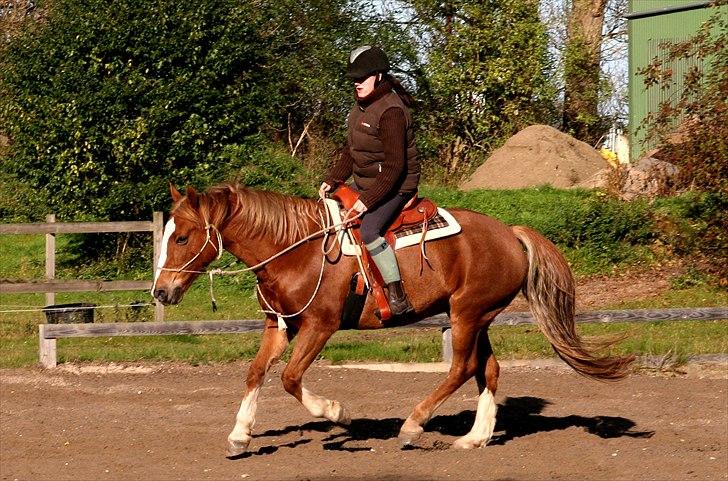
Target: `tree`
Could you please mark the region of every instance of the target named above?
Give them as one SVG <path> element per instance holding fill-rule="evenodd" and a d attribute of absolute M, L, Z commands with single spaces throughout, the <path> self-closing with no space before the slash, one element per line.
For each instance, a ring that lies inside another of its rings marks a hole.
<path fill-rule="evenodd" d="M 664 89 L 669 89 L 674 80 L 676 62 L 692 60 L 691 65 L 684 73 L 684 88 L 676 97 L 661 102 L 657 111 L 650 113 L 645 121 L 648 137 L 658 141 L 660 158 L 680 166 L 680 172 L 674 186 L 675 191 L 694 190 L 703 196 L 702 200 L 691 205 L 698 234 L 693 245 L 682 246 L 685 250 L 698 252 L 705 269 L 718 275 L 723 286 L 728 285 L 728 187 L 728 16 L 725 9 L 728 2 L 720 0 L 715 12 L 696 35 L 684 41 L 663 43 L 659 46 L 667 51 L 667 55 L 655 57 L 639 74 L 644 76 L 645 86 L 657 85 Z"/>
<path fill-rule="evenodd" d="M 607 0 L 573 0 L 568 16 L 567 39 L 564 54 L 564 90 L 563 129 L 583 141 L 593 143 L 598 140 L 601 126 L 598 109 L 600 96 L 602 31 Z"/>
<path fill-rule="evenodd" d="M 728 16 L 718 10 L 696 35 L 684 41 L 663 43 L 659 46 L 667 51 L 666 55 L 656 57 L 643 69 L 637 73 L 644 76 L 645 87 L 656 85 L 666 90 L 674 83 L 675 62 L 692 60 L 684 73 L 683 90 L 677 93 L 677 97 L 663 100 L 656 111 L 649 113 L 643 126 L 651 139 L 655 139 L 662 147 L 662 154 L 682 167 L 680 177 L 676 185 L 678 189 L 695 189 L 707 192 L 716 192 L 728 197 Z"/>
<path fill-rule="evenodd" d="M 424 70 L 424 79 L 420 79 L 420 95 L 425 105 L 421 113 L 428 143 L 426 147 L 438 153 L 439 165 L 448 172 L 466 172 L 496 146 L 518 130 L 534 122 L 545 122 L 552 99 L 545 29 L 539 19 L 537 2 L 533 0 L 467 0 L 444 2 L 429 0 L 412 0 L 412 5 L 423 28 L 422 38 L 429 39 Z"/>
<path fill-rule="evenodd" d="M 277 138 L 291 128 L 300 132 L 304 124 L 316 116 L 322 129 L 339 128 L 350 100 L 350 87 L 342 77 L 351 39 L 361 37 L 367 26 L 354 22 L 355 11 L 347 0 L 252 2 L 201 0 L 182 2 L 171 0 L 92 0 L 80 3 L 70 0 L 53 1 L 43 24 L 26 28 L 7 46 L 0 75 L 0 121 L 13 143 L 1 169 L 36 189 L 39 203 L 45 202 L 63 219 L 99 218 L 134 219 L 167 205 L 166 182 L 207 184 L 228 178 L 248 163 L 245 145 L 261 145 L 260 137 Z"/>

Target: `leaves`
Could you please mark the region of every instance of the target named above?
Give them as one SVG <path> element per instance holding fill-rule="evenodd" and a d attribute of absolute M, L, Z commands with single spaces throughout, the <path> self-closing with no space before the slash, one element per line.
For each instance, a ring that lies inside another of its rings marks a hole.
<path fill-rule="evenodd" d="M 79 2 L 55 0 L 42 28 L 28 29 L 9 44 L 0 83 L 0 119 L 13 143 L 3 169 L 18 179 L 36 186 L 51 210 L 64 219 L 93 218 L 135 219 L 168 205 L 152 189 L 171 180 L 181 184 L 212 178 L 210 171 L 219 168 L 213 162 L 229 145 L 244 145 L 264 131 L 274 138 L 290 123 L 302 126 L 317 110 L 320 129 L 339 130 L 350 100 L 349 87 L 342 75 L 351 40 L 365 27 L 354 22 L 345 0 L 250 2 L 199 0 L 180 2 L 172 0 L 124 0 Z"/>
<path fill-rule="evenodd" d="M 426 38 L 430 38 L 431 46 L 424 70 L 429 87 L 423 123 L 430 136 L 431 147 L 439 151 L 442 167 L 451 172 L 465 170 L 479 161 L 496 146 L 518 130 L 534 122 L 545 122 L 552 93 L 547 74 L 548 63 L 545 30 L 539 19 L 537 3 L 529 0 L 437 2 L 429 0 L 416 0 L 411 3 L 425 26 Z"/>

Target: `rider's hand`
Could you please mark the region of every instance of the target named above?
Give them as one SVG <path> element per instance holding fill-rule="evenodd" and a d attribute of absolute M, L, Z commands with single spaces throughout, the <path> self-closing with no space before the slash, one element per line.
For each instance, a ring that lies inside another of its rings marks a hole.
<path fill-rule="evenodd" d="M 323 182 L 320 187 L 319 190 L 319 194 L 320 198 L 325 198 L 327 192 L 331 190 L 331 186 L 327 183 Z"/>

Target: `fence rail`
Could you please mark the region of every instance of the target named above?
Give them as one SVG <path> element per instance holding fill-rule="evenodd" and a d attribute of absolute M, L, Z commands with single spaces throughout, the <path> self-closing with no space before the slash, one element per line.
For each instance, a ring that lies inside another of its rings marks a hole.
<path fill-rule="evenodd" d="M 10 224 L 0 224 L 0 234 L 46 234 L 45 253 L 45 281 L 24 282 L 0 281 L 0 293 L 46 293 L 46 305 L 55 304 L 55 292 L 85 292 L 149 290 L 152 285 L 152 281 L 143 281 L 121 280 L 115 281 L 93 280 L 55 280 L 56 246 L 55 234 L 105 233 L 148 232 L 153 234 L 153 271 L 156 266 L 161 247 L 163 216 L 161 212 L 154 212 L 151 221 L 80 222 L 55 222 L 55 214 L 48 214 L 46 223 Z M 164 320 L 164 308 L 161 303 L 155 302 L 155 321 Z"/>
<path fill-rule="evenodd" d="M 156 228 L 154 221 L 120 221 L 116 222 L 56 222 L 17 224 L 0 224 L 0 234 L 58 234 L 81 233 L 103 233 L 138 232 L 153 232 Z"/>
<path fill-rule="evenodd" d="M 139 290 L 147 290 L 151 289 L 152 281 L 109 281 L 95 280 L 83 281 L 73 280 L 69 281 L 61 280 L 50 280 L 39 282 L 6 282 L 0 283 L 0 293 L 41 293 L 49 291 L 56 292 L 87 292 Z"/>
<path fill-rule="evenodd" d="M 139 336 L 150 335 L 209 334 L 232 334 L 259 331 L 264 327 L 264 320 L 231 320 L 211 321 L 200 321 L 78 324 L 40 324 L 39 329 L 39 354 L 41 364 L 48 369 L 57 366 L 57 353 L 56 340 L 60 338 L 85 337 Z M 616 311 L 595 311 L 577 314 L 576 322 L 642 322 L 688 320 L 713 320 L 728 319 L 728 307 L 707 308 L 651 310 L 647 309 Z M 408 328 L 439 327 L 443 329 L 443 359 L 448 362 L 452 358 L 451 335 L 448 315 L 440 314 L 403 327 Z M 492 324 L 511 326 L 536 323 L 530 313 L 521 312 L 499 314 Z"/>

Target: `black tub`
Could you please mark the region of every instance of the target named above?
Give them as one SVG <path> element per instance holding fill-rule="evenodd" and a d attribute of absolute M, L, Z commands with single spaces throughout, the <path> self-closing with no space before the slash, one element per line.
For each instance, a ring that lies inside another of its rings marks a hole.
<path fill-rule="evenodd" d="M 94 310 L 95 304 L 81 303 L 71 303 L 69 304 L 62 304 L 46 306 L 43 311 L 49 324 L 68 323 L 90 323 L 94 322 Z"/>

